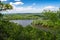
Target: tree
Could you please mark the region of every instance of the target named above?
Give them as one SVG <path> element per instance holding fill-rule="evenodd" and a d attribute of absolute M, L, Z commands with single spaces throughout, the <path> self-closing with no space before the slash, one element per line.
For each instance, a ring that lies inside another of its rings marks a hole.
<path fill-rule="evenodd" d="M 5 4 L 0 1 L 0 11 L 4 11 L 13 9 L 12 5 L 8 4 Z M 0 12 L 0 21 L 3 17 L 3 16 Z"/>
<path fill-rule="evenodd" d="M 8 35 L 7 31 L 5 31 L 4 27 L 7 27 L 7 23 L 6 25 L 7 21 L 1 20 L 2 18 L 3 20 L 3 15 L 0 13 L 0 40 L 7 40 L 5 39 L 9 36 Z M 0 11 L 4 11 L 5 9 L 5 11 L 9 9 L 9 10 L 13 8 L 12 5 L 8 4 L 3 4 L 0 0 Z M 4 26 L 4 24 L 5 24 L 5 25 Z"/>
<path fill-rule="evenodd" d="M 0 11 L 8 10 L 13 9 L 12 5 L 8 4 L 3 4 L 0 0 Z"/>
<path fill-rule="evenodd" d="M 58 9 L 57 13 L 60 20 L 60 7 L 59 10 Z"/>
<path fill-rule="evenodd" d="M 43 14 L 44 18 L 52 21 L 53 22 L 54 22 L 58 20 L 58 16 L 57 13 L 49 10 L 50 11 L 47 11 L 43 12 Z"/>

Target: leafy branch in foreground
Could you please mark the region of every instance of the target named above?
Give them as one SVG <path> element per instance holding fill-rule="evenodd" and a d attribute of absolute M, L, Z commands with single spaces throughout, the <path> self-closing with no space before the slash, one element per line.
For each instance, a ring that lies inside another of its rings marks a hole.
<path fill-rule="evenodd" d="M 9 10 L 13 9 L 12 5 L 8 4 L 5 4 L 0 1 L 0 11 Z"/>
<path fill-rule="evenodd" d="M 13 9 L 13 6 L 9 4 L 5 4 L 0 1 L 0 11 L 4 11 Z M 0 12 L 0 21 L 3 17 L 3 16 Z"/>

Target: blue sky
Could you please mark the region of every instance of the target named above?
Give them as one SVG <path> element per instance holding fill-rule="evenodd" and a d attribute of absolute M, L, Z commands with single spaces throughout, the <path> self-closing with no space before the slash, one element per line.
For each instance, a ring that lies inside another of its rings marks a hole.
<path fill-rule="evenodd" d="M 41 12 L 45 9 L 49 10 L 47 9 L 53 10 L 57 10 L 60 6 L 60 0 L 0 0 L 3 1 L 6 3 L 8 3 L 12 5 L 13 7 L 13 9 L 8 12 L 11 13 L 15 13 L 13 12 L 18 13 L 37 13 Z"/>

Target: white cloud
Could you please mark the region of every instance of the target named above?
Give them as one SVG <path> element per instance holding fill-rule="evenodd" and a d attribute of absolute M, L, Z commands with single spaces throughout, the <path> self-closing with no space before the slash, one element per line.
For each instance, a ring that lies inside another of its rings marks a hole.
<path fill-rule="evenodd" d="M 53 6 L 49 6 L 45 7 L 45 9 L 54 8 L 56 7 Z"/>
<path fill-rule="evenodd" d="M 3 1 L 8 1 L 6 0 L 0 0 Z"/>
<path fill-rule="evenodd" d="M 32 5 L 25 7 L 17 7 L 15 6 L 20 3 L 15 2 L 17 3 L 13 3 L 11 2 L 9 3 L 13 6 L 13 10 L 10 10 L 7 12 L 12 13 L 40 13 L 41 9 L 39 8 L 35 8 L 34 4 L 35 5 L 37 4 L 33 3 Z"/>
<path fill-rule="evenodd" d="M 10 2 L 11 5 L 23 5 L 25 3 L 21 2 L 14 2 L 16 3 Z"/>
<path fill-rule="evenodd" d="M 39 12 L 43 10 L 39 9 L 30 7 L 19 7 L 17 8 L 16 8 L 7 12 L 12 13 L 41 13 Z"/>
<path fill-rule="evenodd" d="M 55 11 L 59 9 L 58 7 L 52 6 L 47 6 L 42 9 L 44 10 L 48 10 Z"/>
<path fill-rule="evenodd" d="M 16 1 L 22 1 L 20 0 L 13 0 Z M 0 0 L 3 1 L 8 1 L 6 0 Z"/>
<path fill-rule="evenodd" d="M 16 3 L 10 2 L 10 5 L 14 6 L 13 7 L 13 9 L 17 8 L 16 5 L 23 5 L 25 3 L 21 2 L 14 2 Z"/>
<path fill-rule="evenodd" d="M 30 6 L 24 7 L 16 7 L 15 4 L 20 4 L 18 3 L 11 3 L 10 1 L 10 3 L 13 7 L 13 9 L 8 11 L 8 13 L 39 13 L 43 11 L 44 10 L 49 10 L 53 11 L 58 10 L 58 7 L 52 6 L 46 6 L 42 8 L 37 8 L 33 5 L 37 5 L 34 3 Z"/>

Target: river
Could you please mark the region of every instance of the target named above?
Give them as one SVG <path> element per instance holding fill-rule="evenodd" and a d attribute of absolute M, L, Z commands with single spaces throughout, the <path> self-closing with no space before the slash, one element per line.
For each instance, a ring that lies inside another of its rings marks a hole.
<path fill-rule="evenodd" d="M 13 22 L 21 25 L 25 27 L 25 26 L 30 25 L 32 25 L 30 24 L 34 21 L 32 20 L 10 20 L 10 22 Z"/>

